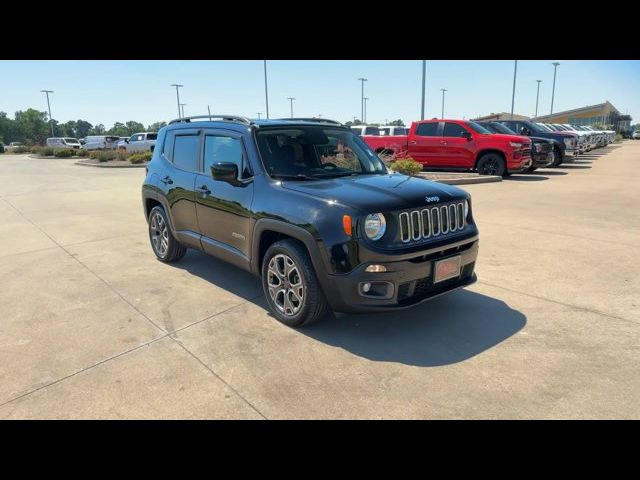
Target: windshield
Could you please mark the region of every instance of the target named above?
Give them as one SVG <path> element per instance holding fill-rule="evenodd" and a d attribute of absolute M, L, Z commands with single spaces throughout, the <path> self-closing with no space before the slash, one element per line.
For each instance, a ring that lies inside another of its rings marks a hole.
<path fill-rule="evenodd" d="M 512 130 L 504 125 L 499 123 L 492 123 L 488 124 L 485 124 L 488 128 L 494 131 L 495 133 L 499 133 L 513 135 L 517 135 L 517 133 Z"/>
<path fill-rule="evenodd" d="M 270 128 L 260 129 L 256 134 L 257 145 L 267 172 L 273 177 L 290 178 L 305 180 L 367 174 L 386 174 L 387 170 L 383 163 L 359 137 L 349 130 L 320 127 L 301 126 L 297 127 Z"/>
<path fill-rule="evenodd" d="M 73 138 L 64 138 L 65 143 L 79 143 L 79 141 L 77 139 Z"/>
<path fill-rule="evenodd" d="M 469 121 L 470 122 L 465 122 L 466 125 L 477 133 L 484 134 L 492 134 L 492 132 L 482 125 L 478 123 Z"/>

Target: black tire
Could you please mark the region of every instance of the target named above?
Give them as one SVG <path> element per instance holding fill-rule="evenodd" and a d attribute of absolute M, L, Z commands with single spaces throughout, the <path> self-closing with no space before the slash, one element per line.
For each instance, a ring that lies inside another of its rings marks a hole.
<path fill-rule="evenodd" d="M 559 147 L 554 147 L 554 161 L 551 166 L 553 167 L 557 167 L 562 163 L 563 157 L 562 152 Z"/>
<path fill-rule="evenodd" d="M 506 167 L 504 158 L 498 154 L 494 153 L 487 153 L 482 155 L 478 161 L 477 166 L 477 171 L 479 175 L 489 175 L 504 176 L 506 172 Z"/>
<path fill-rule="evenodd" d="M 183 258 L 188 249 L 178 242 L 172 234 L 169 224 L 167 216 L 163 208 L 159 206 L 155 206 L 151 211 L 148 218 L 149 236 L 152 249 L 158 260 L 167 263 L 175 262 Z"/>
<path fill-rule="evenodd" d="M 528 170 L 526 171 L 530 173 L 535 171 L 536 169 L 537 171 L 537 167 L 536 167 L 532 165 L 533 166 L 531 166 L 527 169 Z"/>
<path fill-rule="evenodd" d="M 329 306 L 317 278 L 309 255 L 304 245 L 294 239 L 287 239 L 273 243 L 266 252 L 262 264 L 262 283 L 265 296 L 271 311 L 276 318 L 285 325 L 292 327 L 300 327 L 319 320 L 329 312 Z M 294 264 L 289 266 L 289 271 L 285 265 L 288 257 Z M 276 279 L 283 289 L 273 286 Z M 299 302 L 300 289 L 302 287 L 302 298 Z M 293 292 L 297 285 L 302 285 L 297 287 L 297 293 Z M 284 272 L 283 276 L 278 272 Z M 287 308 L 291 312 L 286 312 Z"/>

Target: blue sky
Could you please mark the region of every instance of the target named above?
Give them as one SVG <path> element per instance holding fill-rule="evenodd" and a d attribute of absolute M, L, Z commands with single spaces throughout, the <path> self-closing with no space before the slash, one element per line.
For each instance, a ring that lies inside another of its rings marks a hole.
<path fill-rule="evenodd" d="M 55 90 L 51 97 L 53 118 L 62 122 L 82 118 L 94 124 L 102 123 L 108 128 L 116 121 L 136 120 L 146 124 L 176 118 L 177 112 L 175 89 L 170 84 L 183 84 L 180 94 L 187 115 L 206 114 L 208 103 L 213 112 L 234 113 L 255 117 L 257 112 L 265 113 L 263 60 L 216 61 L 0 61 L 0 109 L 12 117 L 15 111 L 33 107 L 46 111 L 46 99 L 41 89 Z M 367 105 L 367 120 L 372 123 L 401 118 L 407 123 L 420 118 L 421 61 L 352 61 L 314 61 L 268 60 L 270 117 L 289 117 L 289 97 L 295 97 L 294 116 L 318 116 L 346 121 L 360 115 L 360 77 L 366 77 L 365 96 L 370 98 Z M 446 88 L 445 116 L 449 118 L 468 118 L 493 112 L 510 111 L 514 61 L 427 61 L 426 119 L 441 115 L 441 88 Z M 558 60 L 561 64 L 558 68 L 554 106 L 554 112 L 609 101 L 623 113 L 632 114 L 635 124 L 640 118 L 640 61 L 568 61 Z M 518 66 L 514 113 L 534 115 L 536 95 L 536 79 L 542 80 L 538 114 L 548 113 L 550 108 L 553 71 L 552 60 L 538 61 L 520 60 Z"/>

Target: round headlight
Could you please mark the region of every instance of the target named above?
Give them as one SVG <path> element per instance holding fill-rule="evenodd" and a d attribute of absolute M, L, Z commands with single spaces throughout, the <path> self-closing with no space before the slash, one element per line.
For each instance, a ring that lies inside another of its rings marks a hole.
<path fill-rule="evenodd" d="M 386 228 L 386 221 L 382 213 L 375 213 L 369 215 L 365 218 L 364 225 L 364 231 L 368 238 L 375 241 L 379 239 L 384 235 Z"/>
<path fill-rule="evenodd" d="M 468 217 L 469 209 L 469 204 L 468 200 L 465 200 L 464 203 L 464 218 L 466 218 Z"/>

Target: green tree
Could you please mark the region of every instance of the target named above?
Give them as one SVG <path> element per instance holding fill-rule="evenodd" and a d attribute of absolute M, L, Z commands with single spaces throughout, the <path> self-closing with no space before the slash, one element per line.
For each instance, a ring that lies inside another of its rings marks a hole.
<path fill-rule="evenodd" d="M 15 123 L 13 119 L 8 118 L 6 112 L 0 112 L 0 140 L 7 144 L 13 141 L 18 141 L 16 137 L 17 131 Z"/>
<path fill-rule="evenodd" d="M 390 126 L 399 126 L 403 127 L 405 126 L 404 122 L 400 119 L 398 119 L 393 121 L 388 124 Z"/>
<path fill-rule="evenodd" d="M 47 113 L 36 110 L 31 107 L 25 111 L 18 111 L 15 115 L 15 120 L 17 141 L 22 141 L 26 143 L 33 143 L 44 144 L 46 139 L 50 134 L 50 129 L 47 120 Z"/>
<path fill-rule="evenodd" d="M 145 131 L 145 128 L 143 124 L 139 122 L 131 121 L 126 122 L 126 127 L 129 131 L 128 135 L 132 135 L 136 133 L 143 132 Z"/>
<path fill-rule="evenodd" d="M 167 125 L 167 123 L 163 121 L 161 122 L 156 122 L 148 126 L 147 131 L 152 132 L 156 132 Z"/>
<path fill-rule="evenodd" d="M 107 134 L 117 136 L 130 136 L 129 132 L 127 128 L 123 123 L 119 122 L 115 122 L 112 128 L 107 131 Z"/>
<path fill-rule="evenodd" d="M 103 124 L 99 124 L 94 126 L 90 129 L 90 130 L 88 134 L 91 135 L 102 135 L 106 133 L 106 130 Z"/>
<path fill-rule="evenodd" d="M 74 134 L 75 138 L 83 138 L 90 134 L 90 132 L 92 129 L 92 124 L 84 120 L 78 119 L 75 124 Z"/>

